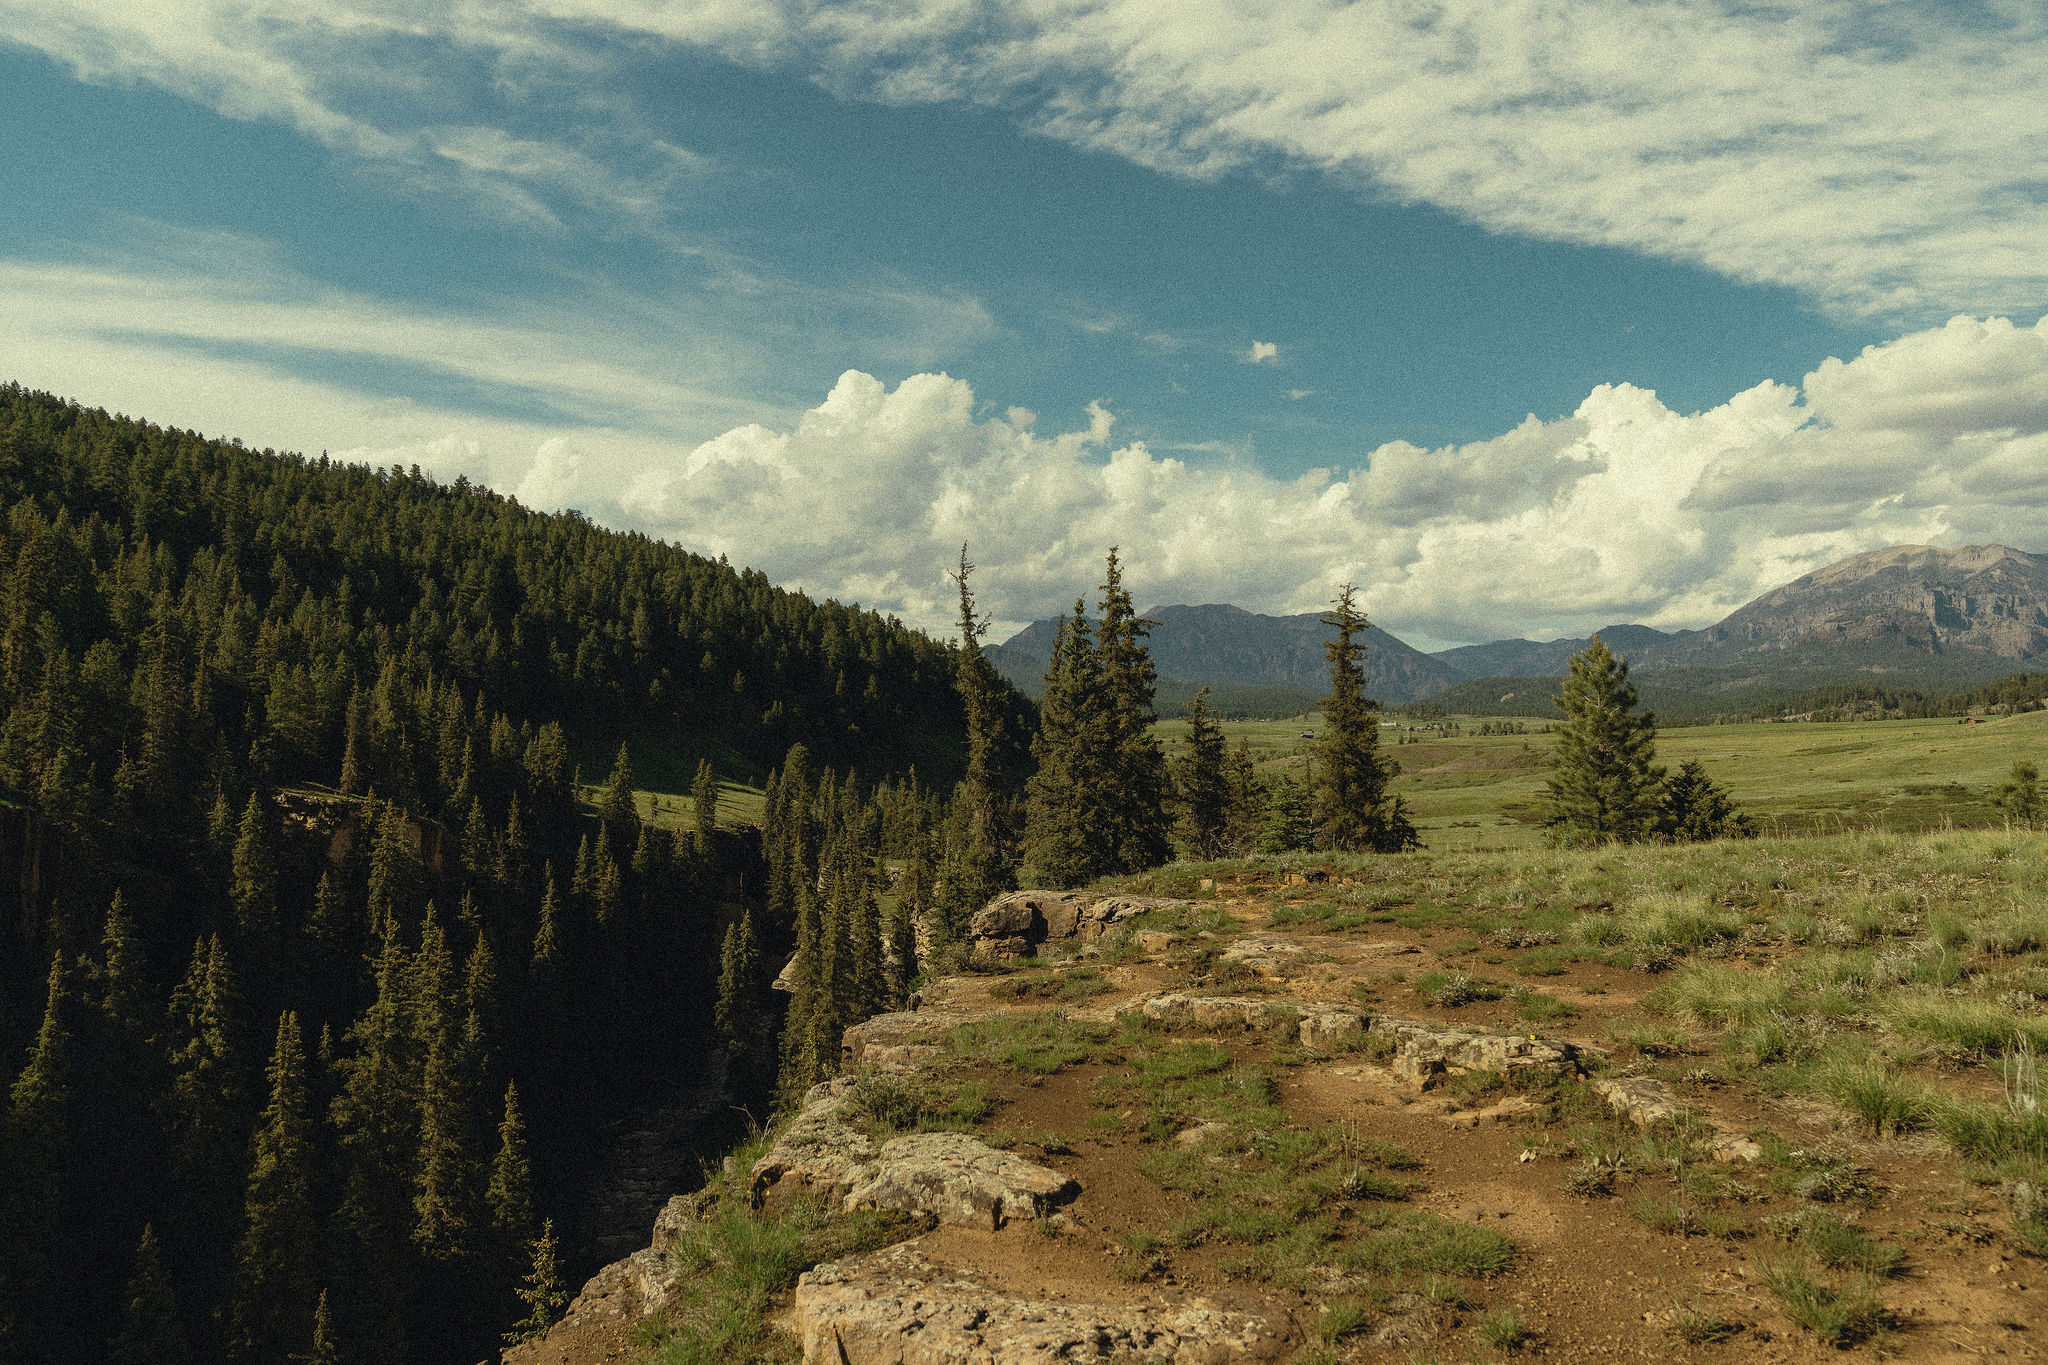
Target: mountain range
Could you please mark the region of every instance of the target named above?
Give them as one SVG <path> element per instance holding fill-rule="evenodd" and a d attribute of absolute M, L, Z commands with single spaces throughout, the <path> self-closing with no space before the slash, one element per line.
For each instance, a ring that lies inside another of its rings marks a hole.
<path fill-rule="evenodd" d="M 1662 697 L 1733 709 L 1773 691 L 1859 680 L 1937 689 L 1965 687 L 2048 662 L 2048 558 L 1997 545 L 1959 547 L 1897 546 L 1853 556 L 1764 593 L 1713 626 L 1676 633 L 1624 622 L 1597 632 Z M 1195 687 L 1288 689 L 1308 700 L 1326 689 L 1325 628 L 1318 614 L 1270 617 L 1225 604 L 1154 607 L 1151 653 L 1168 691 Z M 1472 709 L 1562 675 L 1571 656 L 1588 645 L 1591 637 L 1543 641 L 1508 639 L 1425 654 L 1375 626 L 1366 637 L 1367 689 L 1380 701 L 1395 704 L 1438 698 Z M 1050 620 L 1036 622 L 989 653 L 1000 670 L 1027 691 L 1039 692 L 1058 624 Z"/>

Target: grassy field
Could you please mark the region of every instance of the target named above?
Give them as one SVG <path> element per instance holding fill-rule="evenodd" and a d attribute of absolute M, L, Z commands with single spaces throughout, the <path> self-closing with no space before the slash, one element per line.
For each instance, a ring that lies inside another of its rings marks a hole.
<path fill-rule="evenodd" d="M 1961 724 L 1954 720 L 1755 724 L 1677 728 L 1660 733 L 1659 761 L 1671 767 L 1698 758 L 1765 832 L 1794 833 L 1867 829 L 1915 831 L 1998 826 L 2003 820 L 1987 800 L 2021 758 L 2048 765 L 2048 711 Z M 1382 729 L 1383 744 L 1403 769 L 1393 788 L 1406 799 L 1429 848 L 1532 848 L 1546 841 L 1541 822 L 1547 766 L 1554 740 L 1534 721 L 1524 735 L 1477 733 L 1483 724 L 1500 725 L 1498 718 L 1455 718 L 1455 732 Z M 1300 738 L 1318 720 L 1225 722 L 1228 742 L 1246 741 L 1268 780 L 1299 771 L 1310 742 Z M 1171 750 L 1186 726 L 1169 720 L 1156 731 Z"/>

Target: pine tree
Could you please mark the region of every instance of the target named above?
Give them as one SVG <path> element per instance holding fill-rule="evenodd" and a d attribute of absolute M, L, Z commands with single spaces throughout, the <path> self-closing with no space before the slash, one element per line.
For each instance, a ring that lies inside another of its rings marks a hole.
<path fill-rule="evenodd" d="M 1346 583 L 1321 621 L 1337 633 L 1325 646 L 1331 674 L 1331 691 L 1322 704 L 1323 732 L 1317 743 L 1311 805 L 1318 846 L 1340 852 L 1370 851 L 1397 852 L 1420 843 L 1401 802 L 1386 793 L 1391 768 L 1378 749 L 1379 729 L 1376 705 L 1365 696 L 1363 661 L 1366 645 L 1358 638 L 1370 627 L 1366 615 L 1355 608 L 1355 587 Z"/>
<path fill-rule="evenodd" d="M 171 1253 L 195 1307 L 224 1304 L 231 1280 L 231 1261 L 242 1204 L 249 1111 L 237 983 L 219 934 L 196 943 L 190 971 L 170 999 L 168 1036 L 171 1082 L 169 1095 L 170 1191 L 177 1216 L 166 1223 Z"/>
<path fill-rule="evenodd" d="M 694 829 L 697 844 L 701 852 L 709 852 L 717 823 L 717 788 L 712 767 L 708 760 L 700 760 L 692 786 Z"/>
<path fill-rule="evenodd" d="M 145 1224 L 137 1251 L 135 1268 L 124 1293 L 121 1327 L 109 1347 L 108 1365 L 187 1365 L 192 1359 L 191 1350 L 177 1311 L 172 1285 L 165 1271 L 152 1225 Z"/>
<path fill-rule="evenodd" d="M 1152 732 L 1157 675 L 1145 643 L 1154 622 L 1137 614 L 1131 595 L 1123 585 L 1117 548 L 1108 552 L 1105 579 L 1101 586 L 1097 635 L 1115 800 L 1109 807 L 1106 871 L 1136 872 L 1166 862 L 1170 854 L 1169 779 L 1164 755 Z"/>
<path fill-rule="evenodd" d="M 1588 648 L 1573 656 L 1561 693 L 1553 699 L 1566 718 L 1557 731 L 1556 770 L 1547 787 L 1552 807 L 1549 823 L 1567 843 L 1637 842 L 1652 835 L 1660 814 L 1663 771 L 1654 766 L 1656 733 L 1653 713 L 1637 710 L 1637 690 L 1628 681 L 1628 667 L 1596 634 Z"/>
<path fill-rule="evenodd" d="M 916 926 L 917 905 L 906 869 L 904 884 L 889 906 L 883 922 L 885 1006 L 895 1011 L 907 1006 L 912 984 L 919 972 Z"/>
<path fill-rule="evenodd" d="M 248 1184 L 231 1347 L 234 1359 L 254 1365 L 288 1359 L 310 1345 L 316 1289 L 314 1258 L 318 1243 L 313 1199 L 314 1161 L 310 1099 L 298 1017 L 288 1010 L 280 1018 L 277 1039 L 268 1072 L 270 1098 L 256 1129 Z"/>
<path fill-rule="evenodd" d="M 568 1291 L 561 1278 L 562 1273 L 552 1222 L 550 1218 L 543 1223 L 541 1234 L 531 1242 L 531 1267 L 524 1284 L 518 1291 L 519 1300 L 527 1306 L 528 1312 L 504 1338 L 508 1343 L 516 1344 L 539 1339 L 558 1321 L 569 1297 Z"/>
<path fill-rule="evenodd" d="M 1258 776 L 1247 740 L 1240 738 L 1237 744 L 1226 756 L 1224 767 L 1225 786 L 1228 794 L 1227 808 L 1221 845 L 1226 856 L 1239 857 L 1252 852 L 1257 846 L 1268 803 L 1268 792 L 1265 784 Z"/>
<path fill-rule="evenodd" d="M 1736 811 L 1726 789 L 1713 781 L 1699 760 L 1688 758 L 1664 785 L 1657 830 L 1660 837 L 1676 842 L 1702 842 L 1720 838 L 1751 838 L 1755 832 L 1748 818 Z"/>
<path fill-rule="evenodd" d="M 311 1339 L 306 1351 L 292 1358 L 291 1365 L 340 1365 L 341 1357 L 329 1303 L 328 1290 L 321 1288 L 314 1315 Z"/>
<path fill-rule="evenodd" d="M 413 1201 L 417 1173 L 420 1120 L 417 1049 L 413 1026 L 413 964 L 400 942 L 396 917 L 386 916 L 375 972 L 376 996 L 347 1033 L 351 1053 L 337 1064 L 342 1084 L 330 1107 L 330 1119 L 337 1131 L 344 1185 L 334 1224 L 340 1234 L 340 1314 L 349 1331 L 352 1354 L 374 1359 L 401 1359 L 405 1349 L 407 1253 L 417 1216 Z"/>
<path fill-rule="evenodd" d="M 627 746 L 622 742 L 614 766 L 598 803 L 598 813 L 611 837 L 613 847 L 624 849 L 632 847 L 639 835 L 640 824 L 634 792 L 634 777 Z"/>
<path fill-rule="evenodd" d="M 969 580 L 973 569 L 963 543 L 958 572 L 954 576 L 958 588 L 960 644 L 956 659 L 956 684 L 967 718 L 967 769 L 955 799 L 964 812 L 952 875 L 957 883 L 948 894 L 959 906 L 977 908 L 1012 885 L 1010 842 L 999 772 L 999 752 L 1004 726 L 1000 679 L 980 646 L 989 626 L 977 611 Z"/>
<path fill-rule="evenodd" d="M 1178 760 L 1172 770 L 1176 810 L 1175 837 L 1184 858 L 1206 860 L 1220 856 L 1231 801 L 1225 768 L 1225 742 L 1223 732 L 1207 702 L 1209 688 L 1204 686 L 1186 706 L 1190 716 Z"/>
<path fill-rule="evenodd" d="M 538 926 L 534 941 L 531 962 L 535 975 L 542 978 L 561 969 L 563 952 L 560 935 L 561 907 L 551 863 L 544 867 L 543 877 L 545 889 L 539 912 Z"/>
<path fill-rule="evenodd" d="M 1114 789 L 1114 752 L 1097 649 L 1089 636 L 1083 603 L 1076 601 L 1074 617 L 1060 622 L 1040 710 L 1040 725 L 1031 747 L 1038 767 L 1026 785 L 1025 854 L 1033 885 L 1063 888 L 1081 885 L 1111 867 L 1113 807 L 1121 797 Z"/>
<path fill-rule="evenodd" d="M 1290 852 L 1309 848 L 1313 835 L 1308 799 L 1301 786 L 1285 775 L 1274 786 L 1260 831 L 1259 852 L 1269 854 Z"/>
<path fill-rule="evenodd" d="M 278 960 L 279 930 L 277 872 L 265 806 L 258 795 L 252 792 L 242 815 L 232 857 L 231 899 L 243 960 L 266 983 Z"/>
<path fill-rule="evenodd" d="M 50 1310 L 52 1263 L 62 1246 L 67 1167 L 73 1135 L 75 1031 L 72 1024 L 75 986 L 61 946 L 53 953 L 42 1020 L 24 1067 L 12 1083 L 1 1155 L 8 1157 L 6 1176 L 0 1182 L 0 1345 L 22 1361 L 33 1359 L 38 1348 L 56 1343 L 37 1343 L 37 1321 L 48 1330 L 55 1315 Z"/>
<path fill-rule="evenodd" d="M 458 1064 L 460 1039 L 453 959 L 430 902 L 413 971 L 414 1048 L 421 1061 L 418 1104 L 420 1120 L 415 1186 L 413 1240 L 429 1259 L 448 1263 L 467 1255 L 474 1226 L 474 1167 L 466 1147 L 470 1126 L 469 1100 Z"/>
<path fill-rule="evenodd" d="M 748 1062 L 758 1064 L 766 1023 L 759 998 L 761 968 L 760 947 L 750 907 L 728 926 L 723 939 L 720 961 L 715 1021 L 729 1057 L 736 1067 L 748 1071 Z"/>
<path fill-rule="evenodd" d="M 499 1145 L 492 1167 L 486 1195 L 494 1235 L 503 1247 L 523 1249 L 532 1236 L 534 1215 L 531 1169 L 527 1152 L 524 1122 L 518 1102 L 516 1084 L 507 1083 L 502 1120 L 498 1129 Z"/>

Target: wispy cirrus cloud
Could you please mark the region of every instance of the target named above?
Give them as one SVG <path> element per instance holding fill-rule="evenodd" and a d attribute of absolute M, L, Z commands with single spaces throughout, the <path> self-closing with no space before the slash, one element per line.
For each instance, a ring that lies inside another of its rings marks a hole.
<path fill-rule="evenodd" d="M 1361 193 L 1441 206 L 1497 232 L 1616 247 L 1703 266 L 1735 280 L 1788 287 L 1838 314 L 1919 319 L 2029 305 L 2048 291 L 2048 100 L 2048 11 L 2026 0 L 1949 7 L 1826 3 L 1774 9 L 1669 0 L 1620 7 L 1601 0 L 1444 0 L 1420 9 L 1398 0 L 1154 3 L 1150 0 L 886 0 L 850 7 L 744 0 L 532 0 L 481 7 L 446 1 L 397 8 L 356 0 L 311 8 L 278 0 L 177 0 L 113 7 L 76 0 L 0 0 L 9 40 L 50 53 L 88 79 L 148 81 L 241 118 L 279 119 L 355 158 L 467 191 L 543 222 L 566 201 L 656 220 L 666 178 L 691 163 L 659 155 L 622 94 L 572 144 L 444 119 L 435 83 L 587 95 L 636 43 L 652 42 L 806 74 L 851 97 L 901 102 L 968 100 L 998 108 L 1040 133 L 1186 176 L 1309 170 L 1355 183 Z"/>

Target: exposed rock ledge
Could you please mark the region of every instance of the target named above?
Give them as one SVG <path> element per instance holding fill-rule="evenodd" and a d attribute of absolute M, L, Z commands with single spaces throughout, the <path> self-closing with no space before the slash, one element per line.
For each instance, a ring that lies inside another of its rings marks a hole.
<path fill-rule="evenodd" d="M 996 897 L 974 915 L 967 928 L 967 941 L 976 951 L 995 957 L 1029 956 L 1048 943 L 1085 942 L 1134 917 L 1154 908 L 1181 908 L 1190 903 L 1180 900 L 1129 896 L 1097 897 L 1070 891 L 1025 890 Z"/>
<path fill-rule="evenodd" d="M 1284 1336 L 1263 1318 L 1224 1310 L 1196 1297 L 1166 1305 L 1074 1303 L 1015 1299 L 926 1262 L 916 1241 L 844 1261 L 821 1265 L 799 1278 L 793 1320 L 807 1360 L 842 1365 L 1065 1365 L 1077 1361 L 1137 1360 L 1202 1365 L 1271 1358 L 1282 1347 Z"/>
<path fill-rule="evenodd" d="M 1419 1089 L 1429 1089 L 1441 1076 L 1474 1071 L 1569 1073 L 1580 1068 L 1582 1049 L 1568 1042 L 1525 1035 L 1483 1033 L 1388 1017 L 1371 1017 L 1354 1010 L 1311 1002 L 1170 994 L 1147 999 L 1142 1008 L 1147 1018 L 1167 1026 L 1207 1030 L 1277 1026 L 1296 1028 L 1299 1044 L 1314 1051 L 1330 1051 L 1380 1042 L 1391 1049 L 1393 1074 Z"/>
<path fill-rule="evenodd" d="M 780 1185 L 798 1186 L 842 1195 L 846 1209 L 878 1208 L 932 1216 L 942 1223 L 993 1230 L 1014 1218 L 1031 1218 L 1078 1192 L 1077 1183 L 1056 1171 L 958 1133 L 915 1133 L 877 1144 L 842 1117 L 854 1080 L 843 1076 L 812 1088 L 800 1111 L 775 1145 L 751 1170 L 754 1193 L 761 1198 Z"/>

